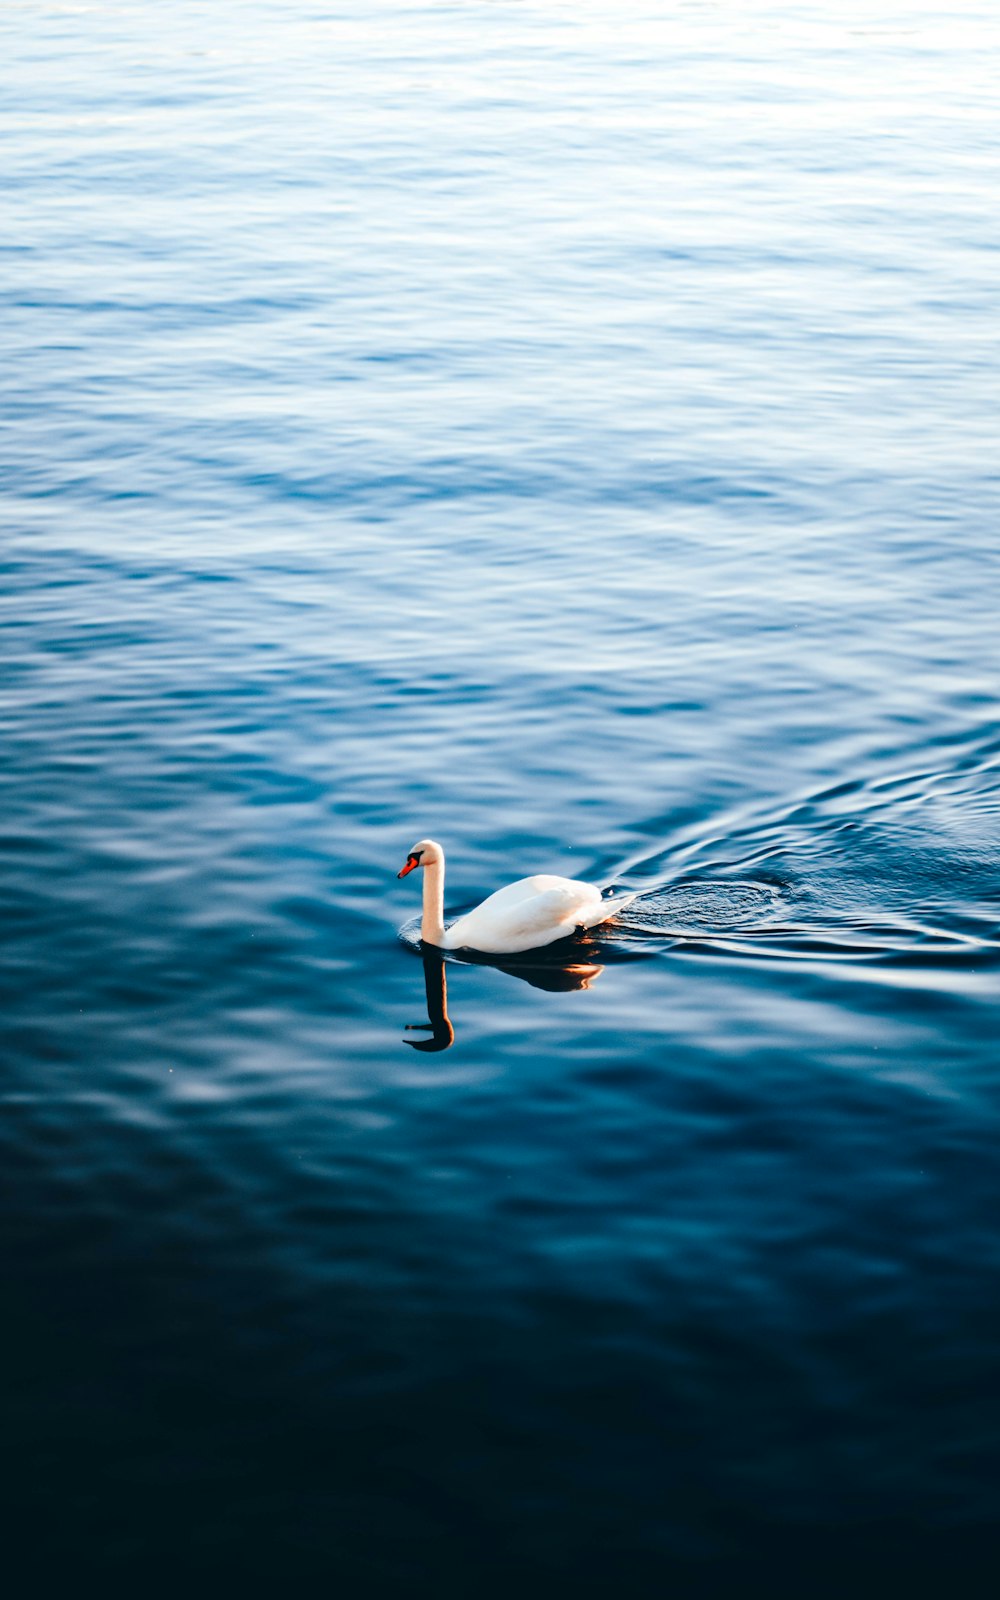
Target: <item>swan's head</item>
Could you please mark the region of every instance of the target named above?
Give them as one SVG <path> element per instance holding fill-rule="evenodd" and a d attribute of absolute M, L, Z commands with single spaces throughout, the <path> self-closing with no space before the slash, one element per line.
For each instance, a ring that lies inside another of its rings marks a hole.
<path fill-rule="evenodd" d="M 418 867 L 428 867 L 440 861 L 442 857 L 441 847 L 433 840 L 424 839 L 417 842 L 408 852 L 404 866 L 396 876 L 401 879 Z"/>

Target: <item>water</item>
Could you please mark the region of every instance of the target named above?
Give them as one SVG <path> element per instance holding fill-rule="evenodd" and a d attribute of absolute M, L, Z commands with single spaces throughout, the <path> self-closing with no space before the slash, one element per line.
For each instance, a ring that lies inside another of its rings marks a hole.
<path fill-rule="evenodd" d="M 338 1586 L 345 1594 L 917 1592 L 923 1582 L 970 1592 L 994 1549 L 998 1358 L 1000 749 L 995 367 L 997 19 L 989 8 L 603 3 L 115 5 L 10 5 L 4 10 L 3 471 L 3 1274 L 10 1510 L 39 1572 Z M 421 962 L 411 948 L 418 880 L 394 878 L 414 838 L 445 841 L 451 912 L 528 871 L 556 871 L 644 892 L 620 922 L 538 963 Z"/>

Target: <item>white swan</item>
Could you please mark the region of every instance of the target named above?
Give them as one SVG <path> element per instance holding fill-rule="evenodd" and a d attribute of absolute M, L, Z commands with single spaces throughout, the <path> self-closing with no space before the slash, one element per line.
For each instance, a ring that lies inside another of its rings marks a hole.
<path fill-rule="evenodd" d="M 441 844 L 425 838 L 412 847 L 398 876 L 402 878 L 418 867 L 424 868 L 421 938 L 424 942 L 444 949 L 467 949 L 494 954 L 515 954 L 537 949 L 607 921 L 635 898 L 633 894 L 602 898 L 601 890 L 593 884 L 552 875 L 536 875 L 516 881 L 491 895 L 477 907 L 445 928 L 443 902 L 445 859 Z"/>

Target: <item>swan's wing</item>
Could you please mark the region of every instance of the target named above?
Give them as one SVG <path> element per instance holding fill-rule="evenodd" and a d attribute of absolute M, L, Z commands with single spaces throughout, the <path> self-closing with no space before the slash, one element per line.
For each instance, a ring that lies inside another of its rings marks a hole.
<path fill-rule="evenodd" d="M 553 890 L 575 891 L 588 898 L 599 893 L 594 886 L 554 875 L 536 874 L 510 883 L 489 896 L 476 908 L 476 912 L 492 911 L 502 908 L 506 909 L 522 902 L 534 900 L 543 892 Z"/>
<path fill-rule="evenodd" d="M 593 885 L 552 876 L 537 875 L 508 886 L 492 895 L 477 908 L 460 919 L 446 931 L 449 948 L 465 947 L 486 952 L 515 953 L 541 947 L 571 934 L 591 915 L 596 920 L 604 920 L 594 911 L 601 906 L 600 891 Z"/>

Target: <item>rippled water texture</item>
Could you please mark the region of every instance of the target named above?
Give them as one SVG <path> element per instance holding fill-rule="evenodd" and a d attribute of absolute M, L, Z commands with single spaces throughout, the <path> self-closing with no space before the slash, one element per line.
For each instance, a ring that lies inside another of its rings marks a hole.
<path fill-rule="evenodd" d="M 3 483 L 2 892 L 5 1041 L 0 1124 L 8 1510 L 42 1576 L 185 1580 L 189 1589 L 376 1595 L 969 1594 L 992 1566 L 998 1457 L 1000 762 L 996 396 L 998 21 L 986 5 L 485 3 L 39 4 L 0 14 L 6 216 L 0 330 Z M 420 876 L 394 877 L 414 838 L 446 843 L 450 914 L 521 874 L 550 871 L 641 892 L 622 918 L 535 961 L 421 960 L 413 948 Z"/>

